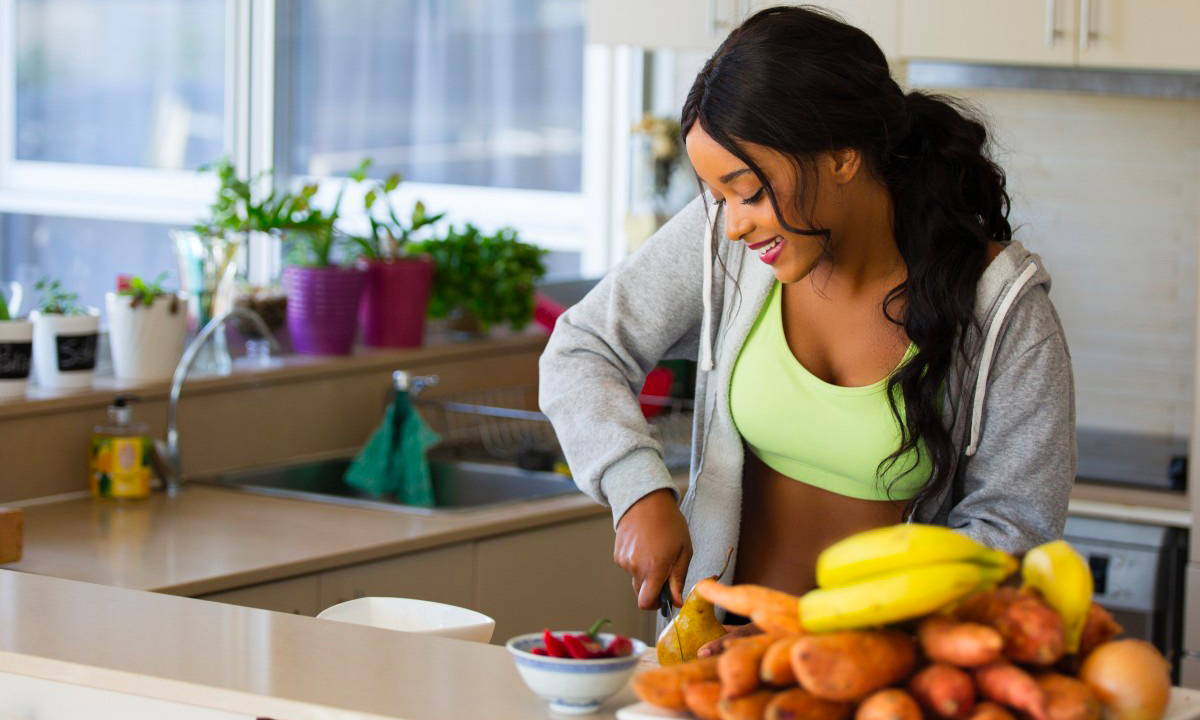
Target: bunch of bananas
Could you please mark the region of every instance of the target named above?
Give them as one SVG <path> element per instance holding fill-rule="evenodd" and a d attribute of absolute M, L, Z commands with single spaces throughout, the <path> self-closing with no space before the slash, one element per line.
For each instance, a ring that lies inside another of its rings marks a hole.
<path fill-rule="evenodd" d="M 1012 556 L 985 546 L 963 535 L 943 527 L 910 523 L 886 527 L 855 534 L 827 548 L 818 557 L 816 568 L 817 588 L 800 598 L 801 623 L 806 631 L 815 632 L 852 629 L 886 624 L 918 617 L 937 610 L 974 592 L 994 586 L 1018 569 L 1018 563 Z"/>

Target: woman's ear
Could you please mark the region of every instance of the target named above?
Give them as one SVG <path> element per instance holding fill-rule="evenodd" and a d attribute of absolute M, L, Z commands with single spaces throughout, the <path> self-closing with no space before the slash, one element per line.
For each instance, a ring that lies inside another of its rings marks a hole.
<path fill-rule="evenodd" d="M 828 156 L 828 170 L 834 182 L 843 185 L 853 180 L 861 169 L 862 161 L 862 155 L 858 150 L 851 148 L 832 151 Z"/>

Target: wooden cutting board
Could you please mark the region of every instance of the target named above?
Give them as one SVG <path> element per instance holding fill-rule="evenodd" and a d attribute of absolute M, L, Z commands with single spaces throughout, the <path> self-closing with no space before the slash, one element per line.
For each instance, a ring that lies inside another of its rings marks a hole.
<path fill-rule="evenodd" d="M 14 508 L 0 508 L 0 564 L 16 562 L 21 559 L 23 548 L 23 510 Z"/>

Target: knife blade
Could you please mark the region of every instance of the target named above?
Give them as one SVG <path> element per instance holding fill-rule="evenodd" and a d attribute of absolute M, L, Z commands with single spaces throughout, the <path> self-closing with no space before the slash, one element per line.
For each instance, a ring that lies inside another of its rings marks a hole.
<path fill-rule="evenodd" d="M 663 585 L 659 594 L 659 610 L 662 617 L 667 618 L 672 627 L 673 627 L 681 662 L 685 660 L 678 626 L 675 621 L 672 595 L 668 580 Z"/>

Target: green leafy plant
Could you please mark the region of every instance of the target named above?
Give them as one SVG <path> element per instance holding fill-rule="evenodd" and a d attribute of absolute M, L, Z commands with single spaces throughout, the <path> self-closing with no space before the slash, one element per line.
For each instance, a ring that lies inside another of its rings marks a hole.
<path fill-rule="evenodd" d="M 177 311 L 178 299 L 175 294 L 163 289 L 162 284 L 168 274 L 164 272 L 156 276 L 154 280 L 148 282 L 137 276 L 133 276 L 128 279 L 128 284 L 117 292 L 118 296 L 130 297 L 131 307 L 135 308 L 140 305 L 151 306 L 157 298 L 167 296 L 172 299 L 171 311 L 172 315 Z"/>
<path fill-rule="evenodd" d="M 43 278 L 35 283 L 35 288 L 40 294 L 38 309 L 41 314 L 72 315 L 82 315 L 87 313 L 86 309 L 79 301 L 79 297 L 77 293 L 65 291 L 61 286 L 60 281 Z"/>
<path fill-rule="evenodd" d="M 308 183 L 295 193 L 284 189 L 272 189 L 263 195 L 257 190 L 272 171 L 265 170 L 247 179 L 238 178 L 236 169 L 227 157 L 203 166 L 200 171 L 216 172 L 219 182 L 217 194 L 209 209 L 209 216 L 193 228 L 200 234 L 226 236 L 244 234 L 254 231 L 265 232 L 280 231 L 284 232 L 320 229 L 324 221 L 311 207 L 311 200 L 318 190 L 317 183 Z"/>
<path fill-rule="evenodd" d="M 10 320 L 11 318 L 7 303 L 3 293 L 0 293 L 0 321 Z"/>
<path fill-rule="evenodd" d="M 484 329 L 495 323 L 509 322 L 516 329 L 521 329 L 532 319 L 534 310 L 534 284 L 546 271 L 542 258 L 547 251 L 534 245 L 521 242 L 516 229 L 503 228 L 490 235 L 485 234 L 469 222 L 461 231 L 451 226 L 444 237 L 413 244 L 412 251 L 428 253 L 433 259 L 436 268 L 428 316 L 435 318 L 445 317 L 455 310 L 463 310 L 475 314 Z"/>
<path fill-rule="evenodd" d="M 423 228 L 432 226 L 444 217 L 445 213 L 430 215 L 421 201 L 416 202 L 408 220 L 402 220 L 394 207 L 390 194 L 398 187 L 402 180 L 401 174 L 394 172 L 385 179 L 374 183 L 364 196 L 364 209 L 371 231 L 366 235 L 349 234 L 348 238 L 363 257 L 373 260 L 391 260 L 404 256 L 409 242 L 414 239 L 414 235 Z M 372 161 L 368 157 L 350 177 L 358 182 L 364 182 Z"/>

